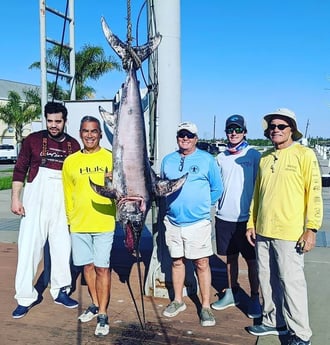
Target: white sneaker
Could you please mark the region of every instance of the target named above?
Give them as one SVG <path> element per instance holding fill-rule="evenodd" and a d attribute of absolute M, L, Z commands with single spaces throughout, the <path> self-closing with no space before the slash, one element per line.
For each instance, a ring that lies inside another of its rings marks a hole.
<path fill-rule="evenodd" d="M 95 331 L 95 336 L 100 337 L 106 336 L 109 332 L 109 326 L 108 319 L 107 315 L 103 314 L 99 314 L 97 317 L 97 325 Z"/>
<path fill-rule="evenodd" d="M 98 316 L 98 313 L 99 309 L 95 304 L 91 304 L 84 312 L 84 313 L 79 316 L 78 319 L 79 320 L 84 323 L 87 322 L 91 321 L 94 318 Z"/>

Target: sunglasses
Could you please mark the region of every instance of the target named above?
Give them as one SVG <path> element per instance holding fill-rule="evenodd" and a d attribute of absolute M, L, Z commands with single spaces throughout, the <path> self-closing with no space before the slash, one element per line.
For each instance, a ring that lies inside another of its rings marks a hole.
<path fill-rule="evenodd" d="M 244 132 L 244 129 L 239 127 L 234 128 L 232 127 L 228 128 L 226 128 L 225 133 L 228 134 L 232 134 L 234 131 L 236 134 L 240 134 Z"/>
<path fill-rule="evenodd" d="M 196 138 L 195 137 L 196 135 L 190 132 L 186 131 L 182 131 L 178 133 L 177 136 L 177 137 L 182 138 L 186 137 L 190 139 Z"/>
<path fill-rule="evenodd" d="M 184 165 L 184 163 L 185 157 L 181 157 L 179 167 L 179 171 L 182 172 Z"/>
<path fill-rule="evenodd" d="M 270 124 L 269 127 L 270 130 L 275 130 L 277 128 L 282 131 L 288 127 L 291 127 L 288 125 L 280 124 L 278 125 L 274 124 Z"/>

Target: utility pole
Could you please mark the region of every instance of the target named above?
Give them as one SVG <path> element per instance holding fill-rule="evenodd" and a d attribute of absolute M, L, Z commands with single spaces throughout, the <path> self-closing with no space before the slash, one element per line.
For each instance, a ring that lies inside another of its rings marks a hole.
<path fill-rule="evenodd" d="M 216 140 L 216 115 L 214 115 L 213 128 L 213 142 L 217 141 Z"/>
<path fill-rule="evenodd" d="M 304 137 L 307 138 L 307 133 L 309 125 L 309 120 L 308 118 L 306 126 L 305 133 Z"/>

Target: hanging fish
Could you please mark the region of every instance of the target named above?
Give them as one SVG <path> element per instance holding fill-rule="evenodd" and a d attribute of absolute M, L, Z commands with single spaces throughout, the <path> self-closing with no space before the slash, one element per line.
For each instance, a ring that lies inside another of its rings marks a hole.
<path fill-rule="evenodd" d="M 112 114 L 99 106 L 100 113 L 103 119 L 113 131 L 113 166 L 112 179 L 105 177 L 105 186 L 100 186 L 90 181 L 92 188 L 101 195 L 116 200 L 117 216 L 125 231 L 125 243 L 130 253 L 137 250 L 147 214 L 150 209 L 153 196 L 166 196 L 180 189 L 188 177 L 188 173 L 175 180 L 161 180 L 152 169 L 148 158 L 144 114 L 142 108 L 140 91 L 136 71 L 140 68 L 141 64 L 158 46 L 161 40 L 161 35 L 157 34 L 146 45 L 133 47 L 123 42 L 113 34 L 103 18 L 101 18 L 102 28 L 109 44 L 122 60 L 123 67 L 127 73 L 127 77 L 122 89 L 119 110 Z"/>

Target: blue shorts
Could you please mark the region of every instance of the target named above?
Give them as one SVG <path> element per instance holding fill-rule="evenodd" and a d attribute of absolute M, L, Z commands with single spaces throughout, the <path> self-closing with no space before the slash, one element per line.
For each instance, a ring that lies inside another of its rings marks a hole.
<path fill-rule="evenodd" d="M 110 266 L 110 257 L 114 236 L 114 231 L 109 232 L 95 233 L 71 233 L 72 256 L 74 265 L 79 266 L 83 266 L 87 264 L 93 263 L 97 267 L 103 267 L 105 268 Z"/>
<path fill-rule="evenodd" d="M 241 253 L 243 257 L 247 260 L 252 260 L 256 259 L 255 248 L 247 241 L 246 234 L 246 226 L 247 222 L 229 222 L 215 217 L 215 230 L 216 236 L 217 254 L 225 256 L 238 254 Z"/>

